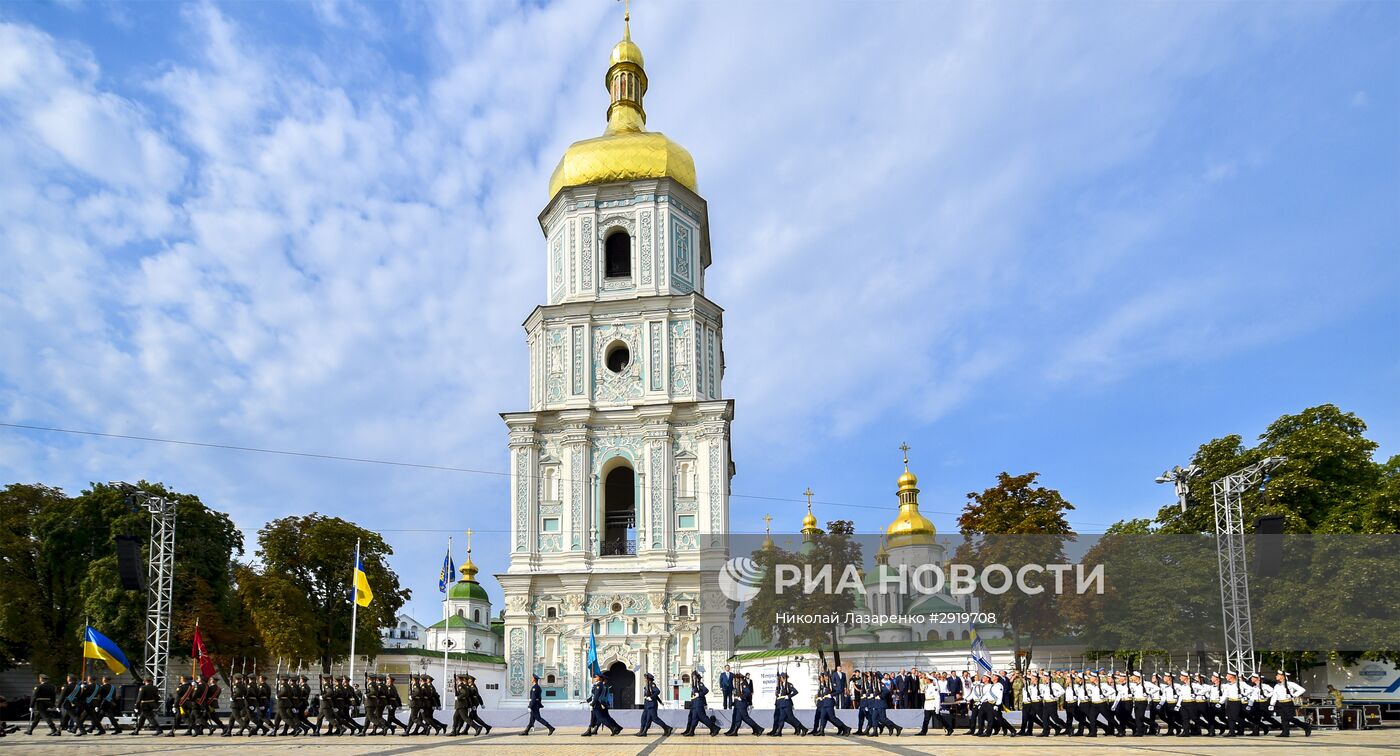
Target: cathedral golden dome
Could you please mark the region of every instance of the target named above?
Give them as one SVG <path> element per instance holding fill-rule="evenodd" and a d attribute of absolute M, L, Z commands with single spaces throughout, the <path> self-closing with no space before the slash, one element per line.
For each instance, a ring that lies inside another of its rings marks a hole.
<path fill-rule="evenodd" d="M 908 469 L 907 445 L 905 445 L 904 472 L 898 479 L 897 494 L 900 502 L 898 514 L 894 521 L 887 527 L 886 534 L 888 542 L 892 548 L 911 545 L 933 545 L 936 532 L 933 523 L 918 511 L 918 477 Z"/>
<path fill-rule="evenodd" d="M 625 22 L 624 37 L 613 48 L 605 81 L 611 100 L 608 112 L 608 123 L 603 136 L 577 141 L 567 149 L 551 176 L 549 190 L 551 200 L 564 187 L 654 178 L 671 178 L 692 191 L 698 190 L 694 162 L 688 151 L 662 134 L 645 130 L 646 116 L 641 104 L 648 85 L 640 49 L 630 38 L 630 23 Z"/>

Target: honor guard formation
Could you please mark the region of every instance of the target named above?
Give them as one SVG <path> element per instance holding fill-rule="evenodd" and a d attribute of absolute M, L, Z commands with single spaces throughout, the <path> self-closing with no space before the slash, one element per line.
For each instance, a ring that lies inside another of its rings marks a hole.
<path fill-rule="evenodd" d="M 790 725 L 795 735 L 821 735 L 900 736 L 905 730 L 888 716 L 890 709 L 923 709 L 921 736 L 940 729 L 945 735 L 1065 737 L 1235 736 L 1290 735 L 1294 727 L 1311 736 L 1312 726 L 1297 717 L 1296 705 L 1306 700 L 1306 691 L 1281 671 L 1265 682 L 1257 672 L 1242 680 L 1234 674 L 1166 674 L 1098 670 L 973 673 L 906 670 L 896 673 L 831 671 L 819 675 L 810 727 L 798 718 L 792 701 L 799 691 L 784 672 L 776 676 L 771 727 L 767 730 L 753 718 L 755 688 L 751 676 L 725 668 L 719 681 L 729 719 L 727 731 L 707 702 L 709 690 L 698 672 L 693 676 L 683 736 L 694 736 L 702 726 L 713 736 L 749 732 L 779 738 Z M 323 675 L 315 693 L 305 675 L 278 674 L 275 689 L 264 675 L 234 674 L 229 679 L 229 721 L 219 719 L 222 690 L 216 678 L 181 676 L 172 701 L 173 725 L 163 729 L 155 716 L 162 706 L 160 692 L 149 677 L 139 689 L 136 702 L 137 720 L 129 734 L 242 736 L 401 735 L 482 735 L 493 730 L 479 714 L 484 702 L 472 675 L 457 675 L 453 682 L 455 702 L 451 728 L 434 715 L 443 704 L 430 675 L 409 675 L 407 723 L 397 717 L 403 703 L 392 675 L 366 674 L 363 690 L 347 677 Z M 29 735 L 42 721 L 51 735 L 121 735 L 119 691 L 108 677 L 68 677 L 59 691 L 41 674 L 33 691 Z M 604 675 L 595 675 L 588 699 L 592 714 L 584 736 L 594 736 L 604 729 L 617 736 L 625 729 L 609 714 L 613 693 Z M 662 691 L 646 673 L 639 736 L 649 736 L 654 725 L 669 737 L 677 726 L 662 719 Z M 538 725 L 552 735 L 556 728 L 542 717 L 542 693 L 537 676 L 531 688 L 526 736 Z M 856 728 L 843 721 L 838 711 L 856 709 Z M 1012 725 L 1004 714 L 1020 706 L 1020 726 Z"/>

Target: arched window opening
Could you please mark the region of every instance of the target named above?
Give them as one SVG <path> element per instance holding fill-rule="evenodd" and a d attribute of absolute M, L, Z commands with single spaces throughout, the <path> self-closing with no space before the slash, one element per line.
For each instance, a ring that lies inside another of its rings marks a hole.
<path fill-rule="evenodd" d="M 481 622 L 480 611 L 478 608 L 473 611 L 473 621 L 479 623 Z"/>
<path fill-rule="evenodd" d="M 610 278 L 631 278 L 631 242 L 629 234 L 622 230 L 617 230 L 605 238 L 605 277 Z"/>
<path fill-rule="evenodd" d="M 690 483 L 691 473 L 691 466 L 689 462 L 684 462 L 679 465 L 676 484 L 677 492 L 677 497 L 688 497 L 692 496 Z"/>
<path fill-rule="evenodd" d="M 625 343 L 619 341 L 611 346 L 607 351 L 605 359 L 606 365 L 609 370 L 614 373 L 622 373 L 630 364 L 630 351 Z"/>
<path fill-rule="evenodd" d="M 961 640 L 969 640 L 970 638 L 969 631 L 964 630 L 961 634 Z"/>
<path fill-rule="evenodd" d="M 546 683 L 553 686 L 556 682 L 556 676 L 552 674 L 546 676 Z"/>
<path fill-rule="evenodd" d="M 463 609 L 458 609 L 456 613 L 458 617 L 464 618 L 465 614 Z"/>
<path fill-rule="evenodd" d="M 604 532 L 600 552 L 600 556 L 621 556 L 635 553 L 635 474 L 629 466 L 621 465 L 607 472 L 604 484 Z"/>
<path fill-rule="evenodd" d="M 681 604 L 678 608 L 678 616 L 683 618 L 688 616 L 689 612 L 688 605 Z"/>
<path fill-rule="evenodd" d="M 950 630 L 946 634 L 946 640 L 951 641 L 955 640 L 954 632 Z"/>
<path fill-rule="evenodd" d="M 546 618 L 553 619 L 557 617 L 557 611 L 555 607 L 548 607 L 546 611 Z"/>

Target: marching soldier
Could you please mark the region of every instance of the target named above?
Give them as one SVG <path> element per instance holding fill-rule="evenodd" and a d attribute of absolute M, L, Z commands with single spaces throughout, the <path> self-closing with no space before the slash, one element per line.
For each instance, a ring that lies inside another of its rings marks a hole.
<path fill-rule="evenodd" d="M 253 688 L 253 718 L 255 726 L 254 731 L 249 735 L 258 734 L 264 734 L 270 731 L 267 722 L 268 707 L 272 699 L 272 689 L 265 675 L 258 675 L 256 684 Z"/>
<path fill-rule="evenodd" d="M 607 705 L 608 686 L 601 674 L 594 674 L 594 683 L 587 701 L 591 705 L 592 721 L 590 728 L 584 732 L 582 736 L 590 736 L 596 734 L 598 728 L 605 726 L 609 728 L 612 735 L 616 736 L 623 728 L 614 721 L 608 712 Z"/>
<path fill-rule="evenodd" d="M 330 675 L 321 674 L 319 681 L 319 693 L 317 697 L 317 720 L 312 732 L 312 736 L 320 736 L 322 725 L 326 726 L 326 735 L 335 734 L 334 699 L 334 693 Z"/>
<path fill-rule="evenodd" d="M 475 729 L 475 734 L 480 735 L 484 733 L 489 735 L 492 729 L 491 725 L 487 724 L 480 715 L 479 711 L 484 705 L 484 700 L 476 683 L 475 676 L 468 675 L 466 680 L 469 700 L 468 718 L 469 722 Z"/>
<path fill-rule="evenodd" d="M 654 676 L 650 673 L 645 673 L 644 677 L 646 681 L 643 691 L 643 711 L 637 736 L 646 737 L 650 726 L 654 723 L 661 727 L 665 736 L 670 736 L 674 729 L 661 719 L 658 712 L 661 704 L 661 691 L 654 681 Z M 732 697 L 732 687 L 735 681 L 732 673 L 730 678 L 731 692 L 725 695 Z"/>
<path fill-rule="evenodd" d="M 426 675 L 424 684 L 425 700 L 424 715 L 427 721 L 426 726 L 430 726 L 436 734 L 445 734 L 448 728 L 446 724 L 437 720 L 433 712 L 440 708 L 442 704 L 440 695 L 435 686 L 431 675 Z"/>
<path fill-rule="evenodd" d="M 750 713 L 753 703 L 753 686 L 751 678 L 746 673 L 737 673 L 735 681 L 736 685 L 733 712 L 730 729 L 724 734 L 728 736 L 737 736 L 740 724 L 748 725 L 755 736 L 763 735 L 763 727 L 754 721 Z"/>
<path fill-rule="evenodd" d="M 61 729 L 55 724 L 51 711 L 54 705 L 56 694 L 54 686 L 50 684 L 46 675 L 40 674 L 37 679 L 37 683 L 31 694 L 31 708 L 30 725 L 26 735 L 31 735 L 41 718 L 50 730 L 49 736 L 61 736 Z"/>
<path fill-rule="evenodd" d="M 79 683 L 72 674 L 68 674 L 60 691 L 60 728 L 72 732 L 76 731 L 74 724 L 74 715 L 76 708 L 76 693 L 79 687 Z"/>
<path fill-rule="evenodd" d="M 781 736 L 785 724 L 791 724 L 798 736 L 805 735 L 807 730 L 794 715 L 792 699 L 798 692 L 796 688 L 790 684 L 787 673 L 783 672 L 778 674 L 777 685 L 775 691 L 775 703 L 772 728 L 768 734 L 770 736 Z"/>
<path fill-rule="evenodd" d="M 209 728 L 211 733 L 222 730 L 227 734 L 231 729 L 232 718 L 229 725 L 225 725 L 218 716 L 219 698 L 222 692 L 216 678 L 207 678 L 200 704 L 201 717 L 199 725 L 200 729 Z"/>
<path fill-rule="evenodd" d="M 147 723 L 155 729 L 157 737 L 161 735 L 163 731 L 158 722 L 156 713 L 160 703 L 160 691 L 155 687 L 153 677 L 146 677 L 143 684 L 138 693 L 137 707 L 138 711 L 138 718 L 132 734 L 139 735 L 143 726 Z"/>
<path fill-rule="evenodd" d="M 1244 727 L 1241 717 L 1243 697 L 1237 675 L 1233 672 L 1228 672 L 1226 681 L 1222 685 L 1220 689 L 1226 724 L 1225 737 L 1234 737 L 1243 734 Z"/>
<path fill-rule="evenodd" d="M 248 711 L 248 689 L 245 676 L 241 674 L 234 674 L 230 680 L 230 719 L 224 733 L 224 737 L 232 737 L 234 733 L 234 727 L 238 726 L 238 735 L 244 734 L 250 722 Z"/>
<path fill-rule="evenodd" d="M 396 684 L 396 678 L 389 676 L 385 681 L 383 703 L 390 735 L 394 733 L 397 728 L 403 728 L 407 735 L 407 725 L 399 721 L 396 716 L 397 710 L 403 705 Z"/>
<path fill-rule="evenodd" d="M 470 729 L 468 714 L 469 702 L 467 696 L 465 678 L 459 675 L 454 679 L 454 694 L 456 695 L 451 736 L 459 736 L 464 725 Z"/>
<path fill-rule="evenodd" d="M 528 735 L 533 727 L 537 723 L 547 728 L 550 735 L 554 734 L 555 728 L 539 714 L 543 708 L 542 697 L 542 689 L 539 683 L 539 675 L 532 675 L 532 684 L 528 706 L 530 713 L 530 719 L 521 735 Z"/>
<path fill-rule="evenodd" d="M 1290 737 L 1290 727 L 1295 725 L 1303 727 L 1306 737 L 1311 735 L 1312 727 L 1306 722 L 1296 718 L 1296 704 L 1306 693 L 1305 688 L 1290 680 L 1285 672 L 1281 670 L 1276 674 L 1276 681 L 1269 700 L 1269 711 L 1277 711 L 1277 717 L 1281 724 L 1281 731 L 1276 737 Z"/>
<path fill-rule="evenodd" d="M 1057 736 L 1068 732 L 1068 726 L 1059 719 L 1059 705 L 1064 693 L 1064 686 L 1058 682 L 1058 674 L 1055 678 L 1042 670 L 1037 684 L 1038 692 L 1041 702 L 1041 708 L 1042 728 L 1039 737 L 1048 737 L 1050 728 L 1054 728 Z"/>

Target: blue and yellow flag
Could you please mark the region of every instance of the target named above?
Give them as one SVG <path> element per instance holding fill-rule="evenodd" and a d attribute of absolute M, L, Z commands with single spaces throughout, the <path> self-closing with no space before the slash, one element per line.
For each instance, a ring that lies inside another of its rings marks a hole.
<path fill-rule="evenodd" d="M 592 675 L 600 675 L 601 671 L 598 660 L 596 637 L 590 622 L 590 630 L 589 645 L 586 659 L 587 665 Z"/>
<path fill-rule="evenodd" d="M 102 660 L 116 675 L 125 674 L 130 664 L 122 651 L 109 639 L 88 625 L 85 630 L 83 649 L 83 658 Z"/>
<path fill-rule="evenodd" d="M 439 578 L 439 589 L 441 593 L 446 593 L 455 573 L 455 566 L 452 559 L 450 546 L 444 559 Z"/>
<path fill-rule="evenodd" d="M 374 597 L 361 559 L 357 554 L 354 578 L 355 600 L 358 605 L 363 606 L 368 606 Z"/>

